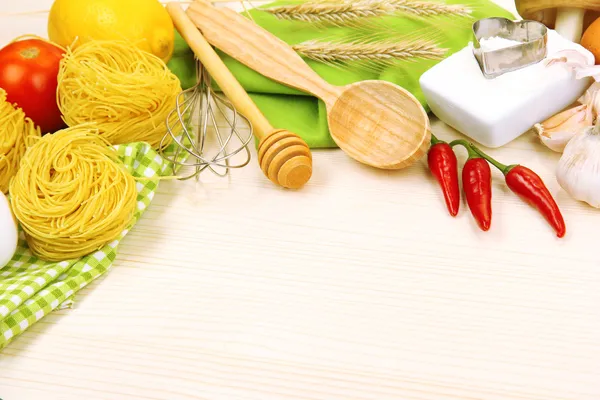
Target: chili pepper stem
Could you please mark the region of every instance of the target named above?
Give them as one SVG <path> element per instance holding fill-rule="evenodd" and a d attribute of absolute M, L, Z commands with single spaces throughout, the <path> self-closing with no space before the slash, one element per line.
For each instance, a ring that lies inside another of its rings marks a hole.
<path fill-rule="evenodd" d="M 508 166 L 499 162 L 483 152 L 479 149 L 475 147 L 474 151 L 493 165 L 498 169 L 505 175 L 515 166 L 513 165 L 508 165 Z"/>
<path fill-rule="evenodd" d="M 437 144 L 441 142 L 444 143 L 438 139 L 433 133 L 434 132 L 430 132 L 431 136 L 431 145 L 433 145 Z"/>
<path fill-rule="evenodd" d="M 461 145 L 466 148 L 469 153 L 469 158 L 472 158 L 474 154 L 484 159 L 493 165 L 498 169 L 505 175 L 513 168 L 516 166 L 514 165 L 506 165 L 499 162 L 479 149 L 475 145 L 464 140 L 455 140 L 450 143 L 450 146 Z"/>
<path fill-rule="evenodd" d="M 462 146 L 467 150 L 469 159 L 474 158 L 482 158 L 484 157 L 480 157 L 479 153 L 476 152 L 474 148 L 471 144 L 464 140 L 455 140 L 450 143 L 451 148 L 457 145 L 461 145 Z"/>

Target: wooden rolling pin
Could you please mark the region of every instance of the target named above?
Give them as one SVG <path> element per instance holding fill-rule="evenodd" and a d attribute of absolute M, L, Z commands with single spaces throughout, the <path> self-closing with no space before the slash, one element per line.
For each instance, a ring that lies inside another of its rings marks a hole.
<path fill-rule="evenodd" d="M 295 189 L 302 187 L 312 177 L 312 155 L 309 147 L 299 136 L 286 130 L 273 128 L 237 80 L 223 62 L 195 25 L 191 21 L 178 2 L 169 2 L 166 7 L 172 19 L 177 30 L 186 41 L 197 57 L 235 108 L 251 122 L 255 136 L 259 139 L 258 158 L 260 166 L 264 174 L 274 183 L 286 188 Z"/>

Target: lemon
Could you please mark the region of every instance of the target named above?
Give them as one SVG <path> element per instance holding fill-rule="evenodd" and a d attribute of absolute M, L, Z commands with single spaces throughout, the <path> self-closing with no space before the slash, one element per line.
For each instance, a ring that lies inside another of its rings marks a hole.
<path fill-rule="evenodd" d="M 161 58 L 164 62 L 168 62 L 173 53 L 175 36 L 173 23 L 167 11 L 158 0 L 56 0 L 53 4 L 49 15 L 48 28 L 49 39 L 54 42 L 64 47 L 92 40 L 124 40 L 134 43 L 140 48 Z"/>

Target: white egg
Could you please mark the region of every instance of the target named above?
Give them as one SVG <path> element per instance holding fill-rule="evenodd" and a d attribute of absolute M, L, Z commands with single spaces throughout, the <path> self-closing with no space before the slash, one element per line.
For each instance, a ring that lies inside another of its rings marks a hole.
<path fill-rule="evenodd" d="M 4 267 L 12 258 L 17 248 L 18 236 L 18 230 L 16 221 L 13 215 L 8 201 L 4 194 L 0 191 L 0 268 Z"/>

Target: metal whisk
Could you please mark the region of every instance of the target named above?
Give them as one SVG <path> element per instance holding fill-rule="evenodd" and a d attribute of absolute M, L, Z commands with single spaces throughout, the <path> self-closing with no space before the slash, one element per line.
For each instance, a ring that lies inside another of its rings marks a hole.
<path fill-rule="evenodd" d="M 182 180 L 194 178 L 198 179 L 202 171 L 208 169 L 217 175 L 223 177 L 227 176 L 232 168 L 241 168 L 247 165 L 251 159 L 251 153 L 248 146 L 253 136 L 252 125 L 249 120 L 239 113 L 233 105 L 223 94 L 215 92 L 211 86 L 211 76 L 197 59 L 196 64 L 196 72 L 197 82 L 195 86 L 181 92 L 176 98 L 176 106 L 169 115 L 166 122 L 167 132 L 162 140 L 160 154 L 165 160 L 171 163 L 174 175 L 182 173 L 183 167 L 191 167 L 195 170 L 187 175 L 179 176 Z M 244 134 L 239 130 L 240 124 L 245 122 L 248 134 Z M 173 144 L 164 148 L 163 144 L 170 135 Z M 232 159 L 238 154 L 244 152 L 246 157 L 242 157 L 234 163 Z M 212 133 L 216 139 L 216 143 L 211 144 L 208 139 Z"/>

